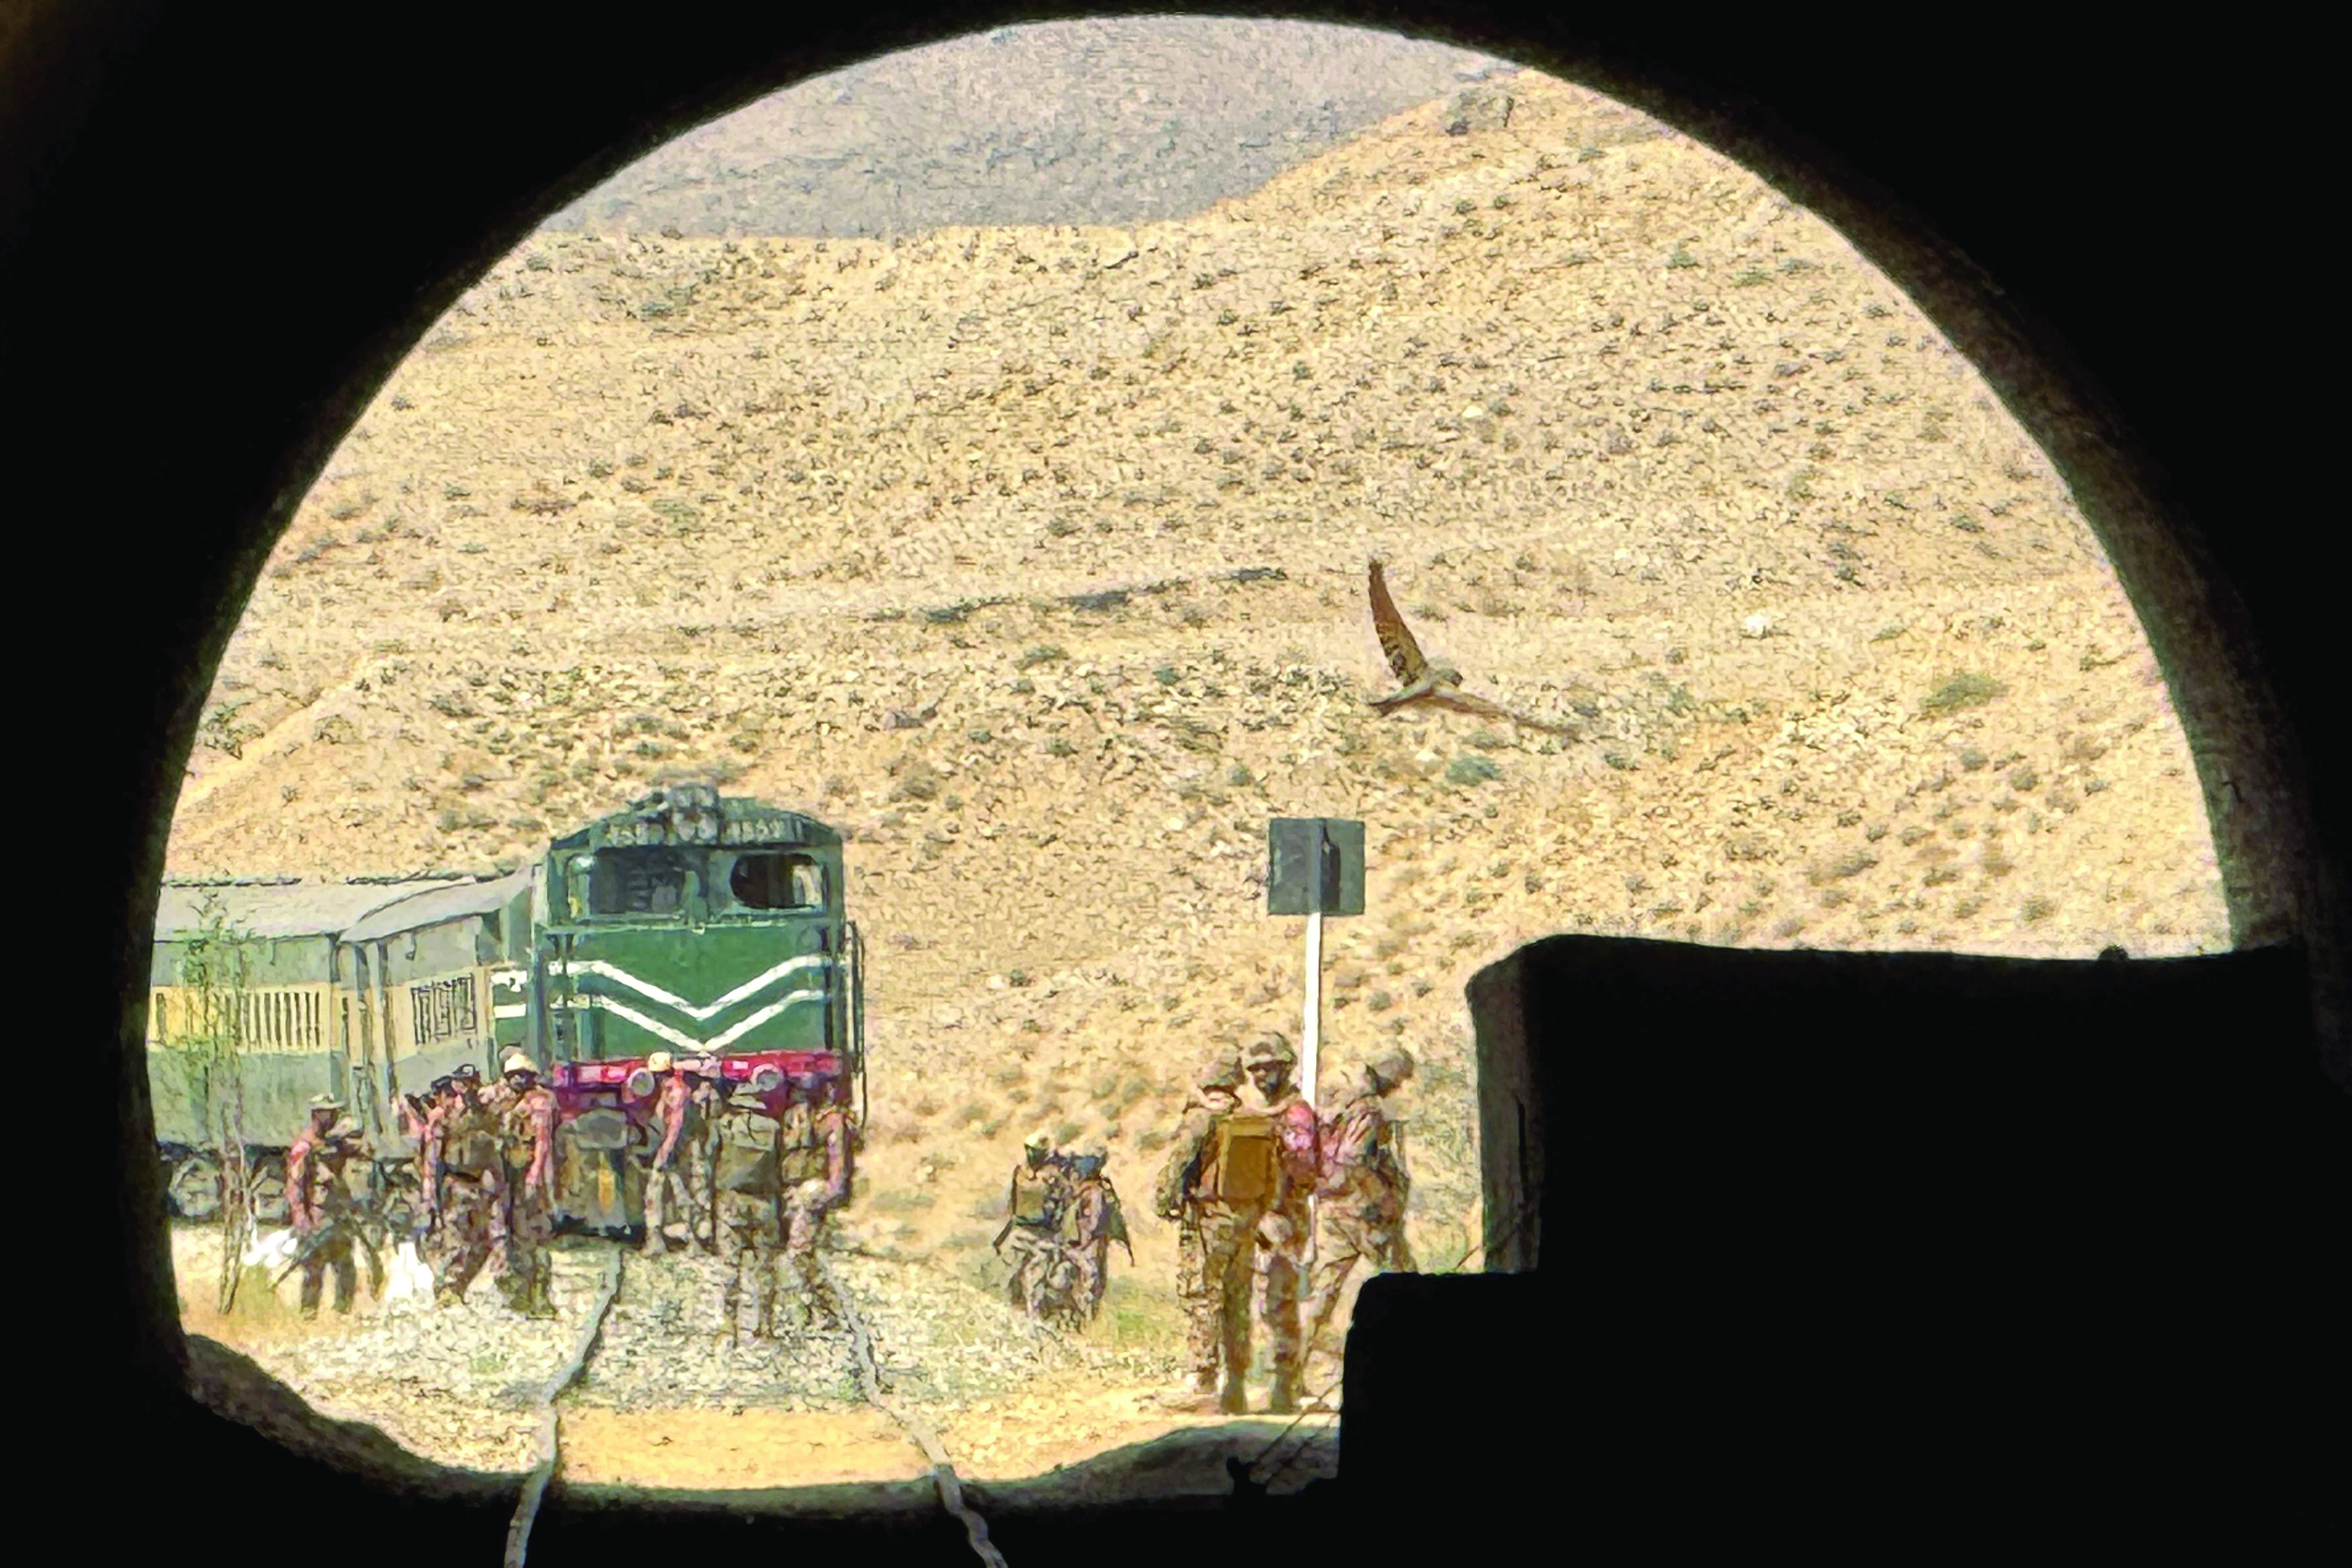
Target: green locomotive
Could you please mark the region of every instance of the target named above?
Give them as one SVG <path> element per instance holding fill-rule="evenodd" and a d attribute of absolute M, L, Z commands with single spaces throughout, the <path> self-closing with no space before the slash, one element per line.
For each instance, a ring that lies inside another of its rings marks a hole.
<path fill-rule="evenodd" d="M 862 943 L 844 908 L 841 836 L 809 816 L 698 784 L 670 785 L 552 843 L 541 862 L 493 879 L 339 885 L 248 880 L 208 890 L 169 886 L 159 912 L 147 1057 L 160 1146 L 175 1209 L 192 1218 L 217 1211 L 221 1162 L 206 1138 L 208 1087 L 176 1026 L 194 1006 L 177 969 L 208 898 L 256 949 L 237 1009 L 248 1162 L 265 1220 L 282 1213 L 282 1156 L 313 1093 L 340 1095 L 380 1152 L 379 1179 L 394 1187 L 409 1178 L 401 1101 L 464 1062 L 494 1079 L 505 1052 L 519 1047 L 537 1059 L 558 1097 L 561 1218 L 595 1229 L 626 1229 L 643 1223 L 643 1160 L 654 1142 L 646 1058 L 660 1051 L 722 1092 L 736 1084 L 847 1100 L 854 1081 L 862 1117 L 865 1077 Z"/>

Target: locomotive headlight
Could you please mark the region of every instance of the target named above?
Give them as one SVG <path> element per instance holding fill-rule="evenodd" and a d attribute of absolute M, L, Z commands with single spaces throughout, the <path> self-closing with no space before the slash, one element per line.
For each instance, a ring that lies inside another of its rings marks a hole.
<path fill-rule="evenodd" d="M 773 1064 L 766 1064 L 758 1068 L 751 1078 L 750 1084 L 752 1089 L 759 1094 L 765 1095 L 774 1092 L 783 1083 L 783 1075 Z"/>
<path fill-rule="evenodd" d="M 631 1073 L 626 1081 L 626 1089 L 634 1096 L 640 1098 L 649 1097 L 656 1089 L 655 1075 L 645 1068 L 639 1068 Z"/>

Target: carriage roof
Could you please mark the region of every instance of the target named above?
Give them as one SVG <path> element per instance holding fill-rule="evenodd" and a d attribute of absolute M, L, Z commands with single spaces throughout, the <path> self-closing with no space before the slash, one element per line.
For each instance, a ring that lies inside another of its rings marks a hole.
<path fill-rule="evenodd" d="M 184 942 L 203 931 L 207 898 L 215 899 L 229 927 L 242 934 L 266 939 L 336 936 L 344 933 L 373 911 L 424 892 L 448 888 L 446 879 L 424 879 L 382 882 L 265 880 L 167 884 L 161 889 L 154 931 L 157 942 Z"/>
<path fill-rule="evenodd" d="M 373 941 L 454 920 L 497 912 L 530 891 L 537 868 L 527 867 L 507 875 L 409 893 L 395 901 L 370 911 L 343 932 L 346 942 Z"/>

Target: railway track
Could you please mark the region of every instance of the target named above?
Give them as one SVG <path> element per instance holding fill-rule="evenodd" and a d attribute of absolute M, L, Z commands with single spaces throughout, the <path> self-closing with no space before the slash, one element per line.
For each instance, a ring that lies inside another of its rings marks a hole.
<path fill-rule="evenodd" d="M 560 1401 L 584 1378 L 600 1352 L 634 1331 L 614 1319 L 614 1308 L 624 1300 L 630 1247 L 609 1242 L 596 1295 L 583 1318 L 570 1356 L 541 1389 L 538 1404 L 538 1462 L 524 1479 L 508 1533 L 504 1568 L 525 1568 L 532 1528 L 549 1487 L 562 1467 Z M 877 1353 L 873 1335 L 854 1295 L 822 1255 L 818 1263 L 848 1330 L 845 1367 L 866 1403 L 889 1418 L 923 1454 L 942 1508 L 961 1525 L 975 1557 L 989 1568 L 1007 1568 L 1005 1558 L 989 1537 L 988 1524 L 966 1500 L 959 1476 L 935 1432 L 892 1399 Z M 688 1332 L 657 1311 L 651 1315 L 657 1333 Z"/>

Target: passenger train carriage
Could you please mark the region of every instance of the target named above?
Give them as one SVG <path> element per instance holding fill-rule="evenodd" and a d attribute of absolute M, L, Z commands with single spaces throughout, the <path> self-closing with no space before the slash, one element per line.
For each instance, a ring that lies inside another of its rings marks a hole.
<path fill-rule="evenodd" d="M 614 1231 L 642 1225 L 645 1160 L 656 1142 L 645 1058 L 657 1049 L 724 1090 L 742 1082 L 772 1092 L 788 1083 L 846 1100 L 853 1079 L 864 1110 L 862 943 L 844 911 L 842 844 L 835 830 L 798 814 L 700 785 L 670 786 L 553 843 L 541 862 L 491 879 L 326 884 L 266 879 L 167 886 L 159 910 L 148 1035 L 150 1087 L 173 1204 L 190 1218 L 217 1212 L 220 1163 L 206 1133 L 208 1084 L 184 1044 L 198 999 L 180 984 L 179 963 L 212 905 L 249 942 L 247 987 L 237 995 L 248 1160 L 264 1218 L 282 1215 L 282 1157 L 316 1093 L 340 1095 L 378 1151 L 380 1181 L 404 1184 L 414 1147 L 404 1138 L 399 1102 L 465 1062 L 494 1079 L 506 1051 L 520 1047 L 538 1060 L 559 1101 L 559 1219 Z"/>

